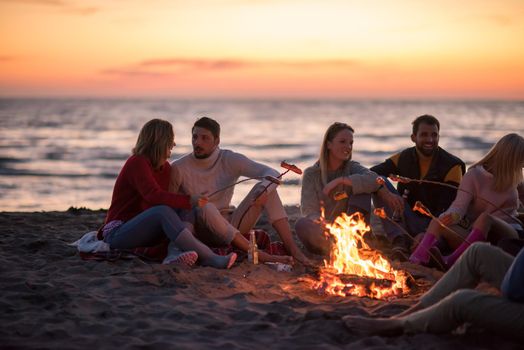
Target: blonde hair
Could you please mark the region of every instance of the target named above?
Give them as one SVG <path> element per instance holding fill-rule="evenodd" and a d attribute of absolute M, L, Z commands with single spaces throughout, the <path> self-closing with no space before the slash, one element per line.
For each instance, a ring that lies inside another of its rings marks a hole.
<path fill-rule="evenodd" d="M 174 133 L 172 125 L 167 121 L 159 119 L 152 119 L 143 126 L 140 132 L 135 146 L 131 152 L 135 155 L 141 155 L 147 157 L 150 161 L 154 169 L 160 168 L 163 164 L 167 150 L 173 146 L 174 138 Z"/>
<path fill-rule="evenodd" d="M 329 150 L 327 146 L 327 143 L 332 141 L 337 134 L 341 131 L 346 129 L 354 133 L 354 129 L 346 123 L 336 122 L 329 126 L 325 133 L 323 141 L 321 147 L 319 159 L 319 164 L 321 173 L 321 177 L 323 185 L 327 185 L 327 174 L 329 155 Z"/>
<path fill-rule="evenodd" d="M 511 133 L 502 137 L 490 150 L 483 158 L 472 165 L 471 168 L 478 166 L 482 166 L 494 176 L 494 180 L 493 190 L 500 192 L 504 191 L 516 186 L 523 181 L 522 169 L 524 165 L 524 138 L 516 133 Z"/>

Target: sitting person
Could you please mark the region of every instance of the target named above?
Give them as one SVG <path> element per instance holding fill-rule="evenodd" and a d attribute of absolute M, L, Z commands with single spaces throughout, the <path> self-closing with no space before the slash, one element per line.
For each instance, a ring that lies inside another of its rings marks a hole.
<path fill-rule="evenodd" d="M 390 318 L 368 318 L 360 316 L 345 316 L 343 320 L 349 331 L 364 334 L 385 334 L 392 335 L 406 333 L 442 333 L 449 332 L 466 323 L 503 336 L 524 340 L 524 249 L 515 258 L 498 248 L 485 243 L 475 243 L 467 249 L 463 255 L 457 262 L 429 291 L 425 293 L 417 304 L 398 315 Z M 502 295 L 495 295 L 468 288 L 475 288 L 481 281 L 501 290 Z"/>
<path fill-rule="evenodd" d="M 320 221 L 323 206 L 326 221 L 331 222 L 343 212 L 350 214 L 359 211 L 369 219 L 371 204 L 371 193 L 375 193 L 393 206 L 401 204 L 392 201 L 402 201 L 376 182 L 377 174 L 369 170 L 358 163 L 352 160 L 353 139 L 354 129 L 345 123 L 334 123 L 326 131 L 321 147 L 319 160 L 313 165 L 307 168 L 304 172 L 302 180 L 301 201 L 301 213 L 303 217 L 296 222 L 295 229 L 297 235 L 309 252 L 327 256 L 331 248 L 331 242 L 324 234 L 324 227 Z"/>
<path fill-rule="evenodd" d="M 524 249 L 524 232 L 519 230 L 519 238 L 502 238 L 495 244 L 511 255 L 516 256 L 523 247 Z M 520 202 L 517 217 L 519 221 L 524 223 L 524 181 L 518 187 L 519 198 Z"/>
<path fill-rule="evenodd" d="M 293 238 L 287 215 L 276 189 L 276 185 L 264 180 L 258 183 L 236 209 L 232 209 L 230 205 L 234 190 L 233 186 L 241 176 L 261 179 L 267 176 L 275 177 L 280 176 L 277 171 L 265 165 L 256 162 L 241 154 L 228 150 L 224 150 L 219 147 L 220 139 L 220 124 L 211 118 L 204 117 L 197 120 L 192 127 L 192 140 L 193 152 L 182 157 L 172 162 L 172 177 L 170 190 L 191 195 L 209 194 L 209 202 L 200 208 L 196 209 L 189 213 L 188 220 L 195 223 L 195 230 L 199 238 L 205 243 L 211 246 L 220 247 L 231 244 L 243 251 L 249 251 L 249 242 L 243 235 L 253 228 L 260 216 L 263 209 L 267 212 L 269 220 L 281 238 L 286 249 L 293 257 L 273 255 L 260 251 L 258 259 L 262 262 L 279 262 L 289 264 L 296 260 L 307 265 L 310 263 L 297 246 Z"/>
<path fill-rule="evenodd" d="M 435 243 L 439 237 L 443 237 L 454 251 L 443 260 L 448 269 L 472 242 L 486 240 L 489 232 L 491 241 L 495 243 L 502 238 L 517 238 L 522 230 L 521 224 L 517 217 L 517 210 L 519 203 L 519 196 L 517 187 L 523 180 L 522 169 L 524 162 L 524 138 L 517 134 L 512 133 L 501 138 L 482 159 L 471 166 L 461 182 L 457 196 L 447 211 L 441 214 L 438 221 L 433 218 L 423 238 L 411 256 L 410 261 L 416 263 L 427 264 L 430 258 L 429 250 Z M 474 222 L 471 231 L 467 226 L 467 221 Z"/>
<path fill-rule="evenodd" d="M 429 180 L 458 186 L 465 171 L 465 165 L 460 159 L 439 147 L 440 123 L 433 115 L 423 115 L 416 118 L 412 123 L 412 130 L 411 139 L 415 146 L 395 154 L 382 163 L 372 167 L 371 170 L 383 177 L 387 177 L 392 174 L 419 180 Z M 396 190 L 387 180 L 387 187 L 400 198 L 405 197 L 407 205 L 399 207 L 391 207 L 375 196 L 374 201 L 375 207 L 384 207 L 388 216 L 397 219 L 402 227 L 411 237 L 407 237 L 398 227 L 387 220 L 382 220 L 382 224 L 399 258 L 405 261 L 411 252 L 410 248 L 414 237 L 420 233 L 426 231 L 431 219 L 412 210 L 413 205 L 418 201 L 424 203 L 434 215 L 438 216 L 447 209 L 456 196 L 456 189 L 434 184 L 413 182 L 405 184 L 399 182 Z"/>
<path fill-rule="evenodd" d="M 131 156 L 127 160 L 117 177 L 113 192 L 111 204 L 106 217 L 104 226 L 99 230 L 100 237 L 114 249 L 130 249 L 141 247 L 154 246 L 167 237 L 170 241 L 170 251 L 177 252 L 166 257 L 163 263 L 172 263 L 177 262 L 193 265 L 198 259 L 202 265 L 220 268 L 230 268 L 236 260 L 236 253 L 225 256 L 216 255 L 205 245 L 196 239 L 177 214 L 177 209 L 191 209 L 191 198 L 187 195 L 182 195 L 168 192 L 171 172 L 171 167 L 167 161 L 175 144 L 173 128 L 169 122 L 157 119 L 153 119 L 146 123 L 141 130 Z"/>

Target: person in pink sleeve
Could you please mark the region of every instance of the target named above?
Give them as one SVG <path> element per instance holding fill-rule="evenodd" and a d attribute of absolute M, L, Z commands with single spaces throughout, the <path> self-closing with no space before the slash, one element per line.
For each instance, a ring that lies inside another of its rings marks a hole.
<path fill-rule="evenodd" d="M 141 130 L 131 156 L 127 160 L 117 177 L 113 191 L 112 200 L 103 226 L 99 231 L 99 237 L 109 244 L 112 249 L 130 249 L 141 247 L 154 246 L 167 237 L 170 241 L 169 251 L 174 253 L 168 255 L 164 261 L 165 264 L 177 262 L 193 265 L 198 259 L 202 265 L 211 266 L 217 268 L 230 268 L 236 260 L 236 253 L 225 256 L 216 255 L 205 245 L 196 239 L 177 213 L 177 209 L 190 209 L 192 205 L 206 200 L 206 197 L 196 197 L 192 200 L 190 196 L 168 192 L 171 175 L 171 168 L 168 162 L 172 149 L 175 145 L 173 128 L 169 122 L 158 119 L 153 119 L 146 123 Z"/>
<path fill-rule="evenodd" d="M 518 188 L 523 180 L 522 169 L 524 165 L 524 138 L 516 133 L 511 133 L 502 137 L 482 159 L 472 165 L 465 175 L 459 187 L 456 198 L 448 209 L 440 215 L 438 221 L 433 219 L 418 246 L 410 257 L 412 263 L 427 264 L 430 259 L 430 250 L 442 236 L 453 250 L 451 254 L 442 258 L 445 269 L 449 268 L 472 242 L 488 240 L 496 242 L 502 238 L 516 238 L 523 235 L 522 223 L 517 219 L 517 210 L 519 206 L 519 195 Z M 432 248 L 432 252 L 439 254 Z"/>

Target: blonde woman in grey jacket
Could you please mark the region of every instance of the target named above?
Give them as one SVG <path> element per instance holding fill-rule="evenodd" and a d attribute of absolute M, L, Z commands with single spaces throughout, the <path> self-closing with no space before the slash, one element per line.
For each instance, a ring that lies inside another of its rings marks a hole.
<path fill-rule="evenodd" d="M 366 217 L 369 224 L 369 215 L 371 207 L 371 195 L 375 193 L 394 208 L 403 209 L 404 202 L 399 200 L 386 189 L 377 183 L 376 179 L 378 175 L 352 159 L 354 129 L 346 123 L 335 122 L 326 131 L 321 148 L 319 159 L 316 163 L 305 170 L 302 180 L 301 201 L 301 213 L 303 217 L 298 220 L 295 226 L 296 234 L 309 252 L 327 256 L 331 247 L 331 242 L 323 233 L 324 228 L 320 222 L 322 207 L 324 208 L 325 220 L 331 222 L 343 212 L 350 214 L 359 211 Z"/>

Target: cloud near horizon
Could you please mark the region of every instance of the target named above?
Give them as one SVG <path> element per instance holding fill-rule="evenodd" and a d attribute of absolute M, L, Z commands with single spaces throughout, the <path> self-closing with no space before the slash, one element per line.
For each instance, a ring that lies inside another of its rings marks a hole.
<path fill-rule="evenodd" d="M 353 67 L 358 64 L 356 60 L 314 60 L 292 61 L 270 60 L 264 61 L 233 59 L 215 59 L 167 58 L 169 59 L 155 59 L 145 60 L 133 65 L 125 67 L 104 69 L 100 74 L 126 76 L 130 77 L 137 76 L 165 76 L 196 72 L 229 71 L 242 69 L 263 68 L 295 68 L 299 69 L 344 68 Z"/>
<path fill-rule="evenodd" d="M 100 11 L 100 9 L 96 7 L 88 7 L 80 6 L 68 1 L 58 0 L 0 0 L 0 3 L 9 3 L 27 5 L 39 5 L 53 7 L 72 14 L 85 15 L 90 15 L 96 13 Z"/>
<path fill-rule="evenodd" d="M 14 56 L 5 55 L 1 55 L 3 56 L 0 56 L 0 62 L 12 62 L 16 60 L 18 58 Z"/>

